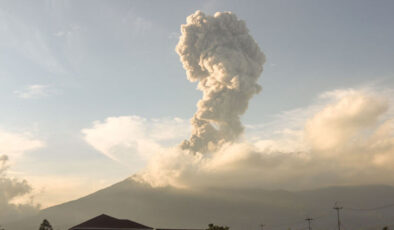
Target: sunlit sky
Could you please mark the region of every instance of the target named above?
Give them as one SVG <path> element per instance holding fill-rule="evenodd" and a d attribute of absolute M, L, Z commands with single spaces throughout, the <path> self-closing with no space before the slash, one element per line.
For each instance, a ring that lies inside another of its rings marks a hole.
<path fill-rule="evenodd" d="M 144 167 L 144 160 L 130 153 L 120 158 L 130 160 L 123 163 L 112 159 L 86 142 L 84 130 L 92 128 L 95 121 L 104 122 L 108 117 L 137 116 L 147 122 L 184 125 L 192 117 L 201 94 L 193 83 L 189 82 L 178 56 L 174 50 L 180 35 L 180 25 L 185 23 L 186 17 L 197 10 L 210 14 L 220 11 L 232 11 L 241 19 L 245 20 L 250 32 L 267 58 L 260 82 L 264 90 L 250 101 L 248 112 L 242 117 L 244 125 L 257 126 L 270 122 L 277 114 L 310 105 L 320 94 L 331 90 L 362 87 L 369 85 L 394 88 L 394 29 L 394 2 L 390 0 L 373 1 L 367 0 L 337 1 L 293 0 L 267 1 L 105 1 L 98 0 L 80 1 L 55 0 L 27 1 L 0 0 L 0 13 L 0 123 L 1 153 L 9 156 L 11 165 L 9 175 L 26 179 L 33 185 L 38 200 L 45 206 L 74 199 L 121 180 Z M 188 137 L 189 130 L 185 129 L 171 140 L 164 140 L 172 144 Z M 6 147 L 13 144 L 19 147 Z"/>

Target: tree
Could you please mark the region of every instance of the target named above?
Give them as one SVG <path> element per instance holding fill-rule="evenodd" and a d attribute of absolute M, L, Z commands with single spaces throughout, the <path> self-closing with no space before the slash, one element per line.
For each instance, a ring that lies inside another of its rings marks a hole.
<path fill-rule="evenodd" d="M 382 230 L 389 230 L 388 226 L 385 226 L 385 228 L 384 226 Z"/>
<path fill-rule="evenodd" d="M 205 230 L 229 230 L 229 227 L 227 226 L 221 226 L 215 225 L 211 223 L 211 224 L 208 225 L 208 229 Z"/>
<path fill-rule="evenodd" d="M 39 230 L 53 230 L 53 229 L 51 225 L 48 220 L 44 219 L 40 226 Z"/>

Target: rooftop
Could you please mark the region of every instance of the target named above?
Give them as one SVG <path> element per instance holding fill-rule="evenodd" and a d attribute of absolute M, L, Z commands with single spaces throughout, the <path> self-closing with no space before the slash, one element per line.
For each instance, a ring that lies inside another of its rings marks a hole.
<path fill-rule="evenodd" d="M 124 230 L 129 229 L 144 229 L 149 230 L 154 228 L 152 228 L 144 225 L 125 219 L 119 219 L 103 214 L 98 216 L 84 222 L 69 229 L 70 230 L 83 230 L 87 229 L 92 230 L 103 230 L 122 229 Z"/>

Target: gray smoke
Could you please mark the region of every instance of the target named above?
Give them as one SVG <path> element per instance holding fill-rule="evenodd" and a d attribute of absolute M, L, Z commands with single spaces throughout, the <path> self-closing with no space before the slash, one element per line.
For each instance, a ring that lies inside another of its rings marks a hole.
<path fill-rule="evenodd" d="M 19 180 L 14 178 L 10 178 L 7 174 L 8 166 L 8 157 L 5 155 L 1 155 L 0 158 L 0 211 L 0 222 L 7 221 L 13 221 L 21 217 L 27 216 L 35 213 L 39 210 L 39 206 L 35 205 L 31 203 L 21 204 L 13 204 L 11 201 L 16 198 L 26 195 L 30 193 L 32 189 L 26 180 Z"/>
<path fill-rule="evenodd" d="M 181 148 L 195 152 L 203 152 L 214 151 L 224 143 L 236 140 L 244 129 L 239 117 L 246 111 L 249 101 L 253 95 L 261 91 L 261 87 L 257 81 L 262 72 L 265 58 L 258 45 L 249 33 L 244 21 L 237 19 L 236 15 L 230 12 L 217 13 L 213 16 L 206 15 L 198 10 L 187 18 L 187 24 L 182 25 L 181 30 L 182 34 L 176 48 L 188 78 L 192 82 L 199 81 L 197 88 L 203 92 L 203 96 L 197 105 L 197 111 L 191 120 L 192 126 L 192 137 L 181 144 Z"/>

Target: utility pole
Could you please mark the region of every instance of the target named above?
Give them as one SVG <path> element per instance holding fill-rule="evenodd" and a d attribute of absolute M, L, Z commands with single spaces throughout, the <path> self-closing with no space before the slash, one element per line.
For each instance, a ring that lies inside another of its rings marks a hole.
<path fill-rule="evenodd" d="M 311 222 L 313 219 L 309 217 L 304 220 L 308 221 L 308 229 L 311 230 Z"/>
<path fill-rule="evenodd" d="M 338 206 L 336 202 L 335 205 L 333 208 L 334 209 L 337 211 L 338 228 L 338 230 L 341 230 L 341 226 L 340 215 L 340 210 L 344 208 L 342 206 Z"/>

